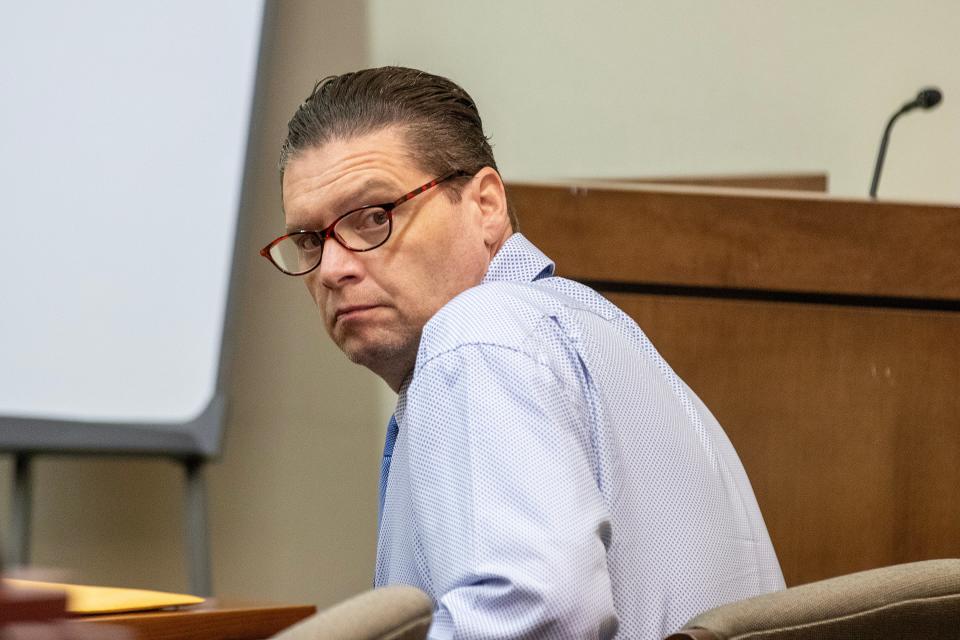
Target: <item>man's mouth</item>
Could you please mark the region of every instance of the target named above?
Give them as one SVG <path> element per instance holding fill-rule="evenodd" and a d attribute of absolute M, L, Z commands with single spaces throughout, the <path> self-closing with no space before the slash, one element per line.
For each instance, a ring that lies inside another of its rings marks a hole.
<path fill-rule="evenodd" d="M 379 307 L 381 305 L 349 305 L 341 307 L 336 310 L 334 319 L 335 323 L 341 321 L 361 316 L 365 312 Z"/>

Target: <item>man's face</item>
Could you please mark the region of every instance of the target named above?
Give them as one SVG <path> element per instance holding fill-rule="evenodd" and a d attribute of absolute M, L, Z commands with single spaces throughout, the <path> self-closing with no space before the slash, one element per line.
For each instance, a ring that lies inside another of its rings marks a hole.
<path fill-rule="evenodd" d="M 463 188 L 464 197 L 454 204 L 443 191 L 450 183 L 436 187 L 395 208 L 392 234 L 385 244 L 368 252 L 352 252 L 333 239 L 326 241 L 320 266 L 303 278 L 316 303 L 329 335 L 351 360 L 376 372 L 395 390 L 413 367 L 423 325 L 447 302 L 461 292 L 480 283 L 500 242 L 490 243 L 490 222 L 485 218 L 481 198 L 470 196 L 478 188 L 479 174 Z M 345 212 L 366 205 L 391 202 L 407 192 L 437 177 L 422 172 L 409 156 L 400 128 L 393 127 L 351 139 L 335 140 L 298 154 L 286 167 L 282 187 L 287 229 L 320 230 Z"/>

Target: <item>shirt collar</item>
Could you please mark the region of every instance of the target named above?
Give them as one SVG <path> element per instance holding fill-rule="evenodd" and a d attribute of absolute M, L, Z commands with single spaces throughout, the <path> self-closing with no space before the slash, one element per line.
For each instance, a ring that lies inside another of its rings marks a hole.
<path fill-rule="evenodd" d="M 552 276 L 556 265 L 520 233 L 513 233 L 500 248 L 492 260 L 482 283 L 502 281 L 529 282 Z"/>
<path fill-rule="evenodd" d="M 413 377 L 413 371 L 411 370 L 402 382 L 398 392 L 398 396 L 397 403 L 395 407 L 394 416 L 399 426 L 403 426 L 405 422 L 405 413 L 407 392 Z"/>

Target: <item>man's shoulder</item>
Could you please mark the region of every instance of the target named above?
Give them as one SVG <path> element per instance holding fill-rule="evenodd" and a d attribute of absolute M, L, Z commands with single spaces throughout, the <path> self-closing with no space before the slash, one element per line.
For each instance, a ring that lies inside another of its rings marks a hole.
<path fill-rule="evenodd" d="M 479 344 L 522 350 L 528 347 L 534 338 L 546 331 L 564 336 L 571 328 L 571 312 L 586 312 L 610 318 L 616 313 L 615 307 L 589 288 L 562 278 L 552 277 L 530 282 L 504 281 L 488 282 L 464 291 L 442 307 L 424 327 L 420 348 L 419 359 L 424 360 L 464 345 Z"/>
<path fill-rule="evenodd" d="M 464 291 L 442 307 L 424 327 L 420 350 L 420 356 L 428 358 L 467 344 L 481 344 L 517 348 L 521 347 L 537 329 L 545 319 L 560 312 L 565 301 L 554 292 L 535 283 L 503 281 L 485 283 Z"/>

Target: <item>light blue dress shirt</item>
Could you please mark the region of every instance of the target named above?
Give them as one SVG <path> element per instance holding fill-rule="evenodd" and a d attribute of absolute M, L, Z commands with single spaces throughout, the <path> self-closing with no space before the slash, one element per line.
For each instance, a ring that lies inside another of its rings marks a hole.
<path fill-rule="evenodd" d="M 437 603 L 431 639 L 547 638 L 662 638 L 702 611 L 727 602 L 783 588 L 783 578 L 747 476 L 731 444 L 710 412 L 665 362 L 632 319 L 591 289 L 553 275 L 553 263 L 520 234 L 514 234 L 496 255 L 482 284 L 447 303 L 425 326 L 413 374 L 400 392 L 382 469 L 382 500 L 375 585 L 410 584 L 425 590 Z"/>

